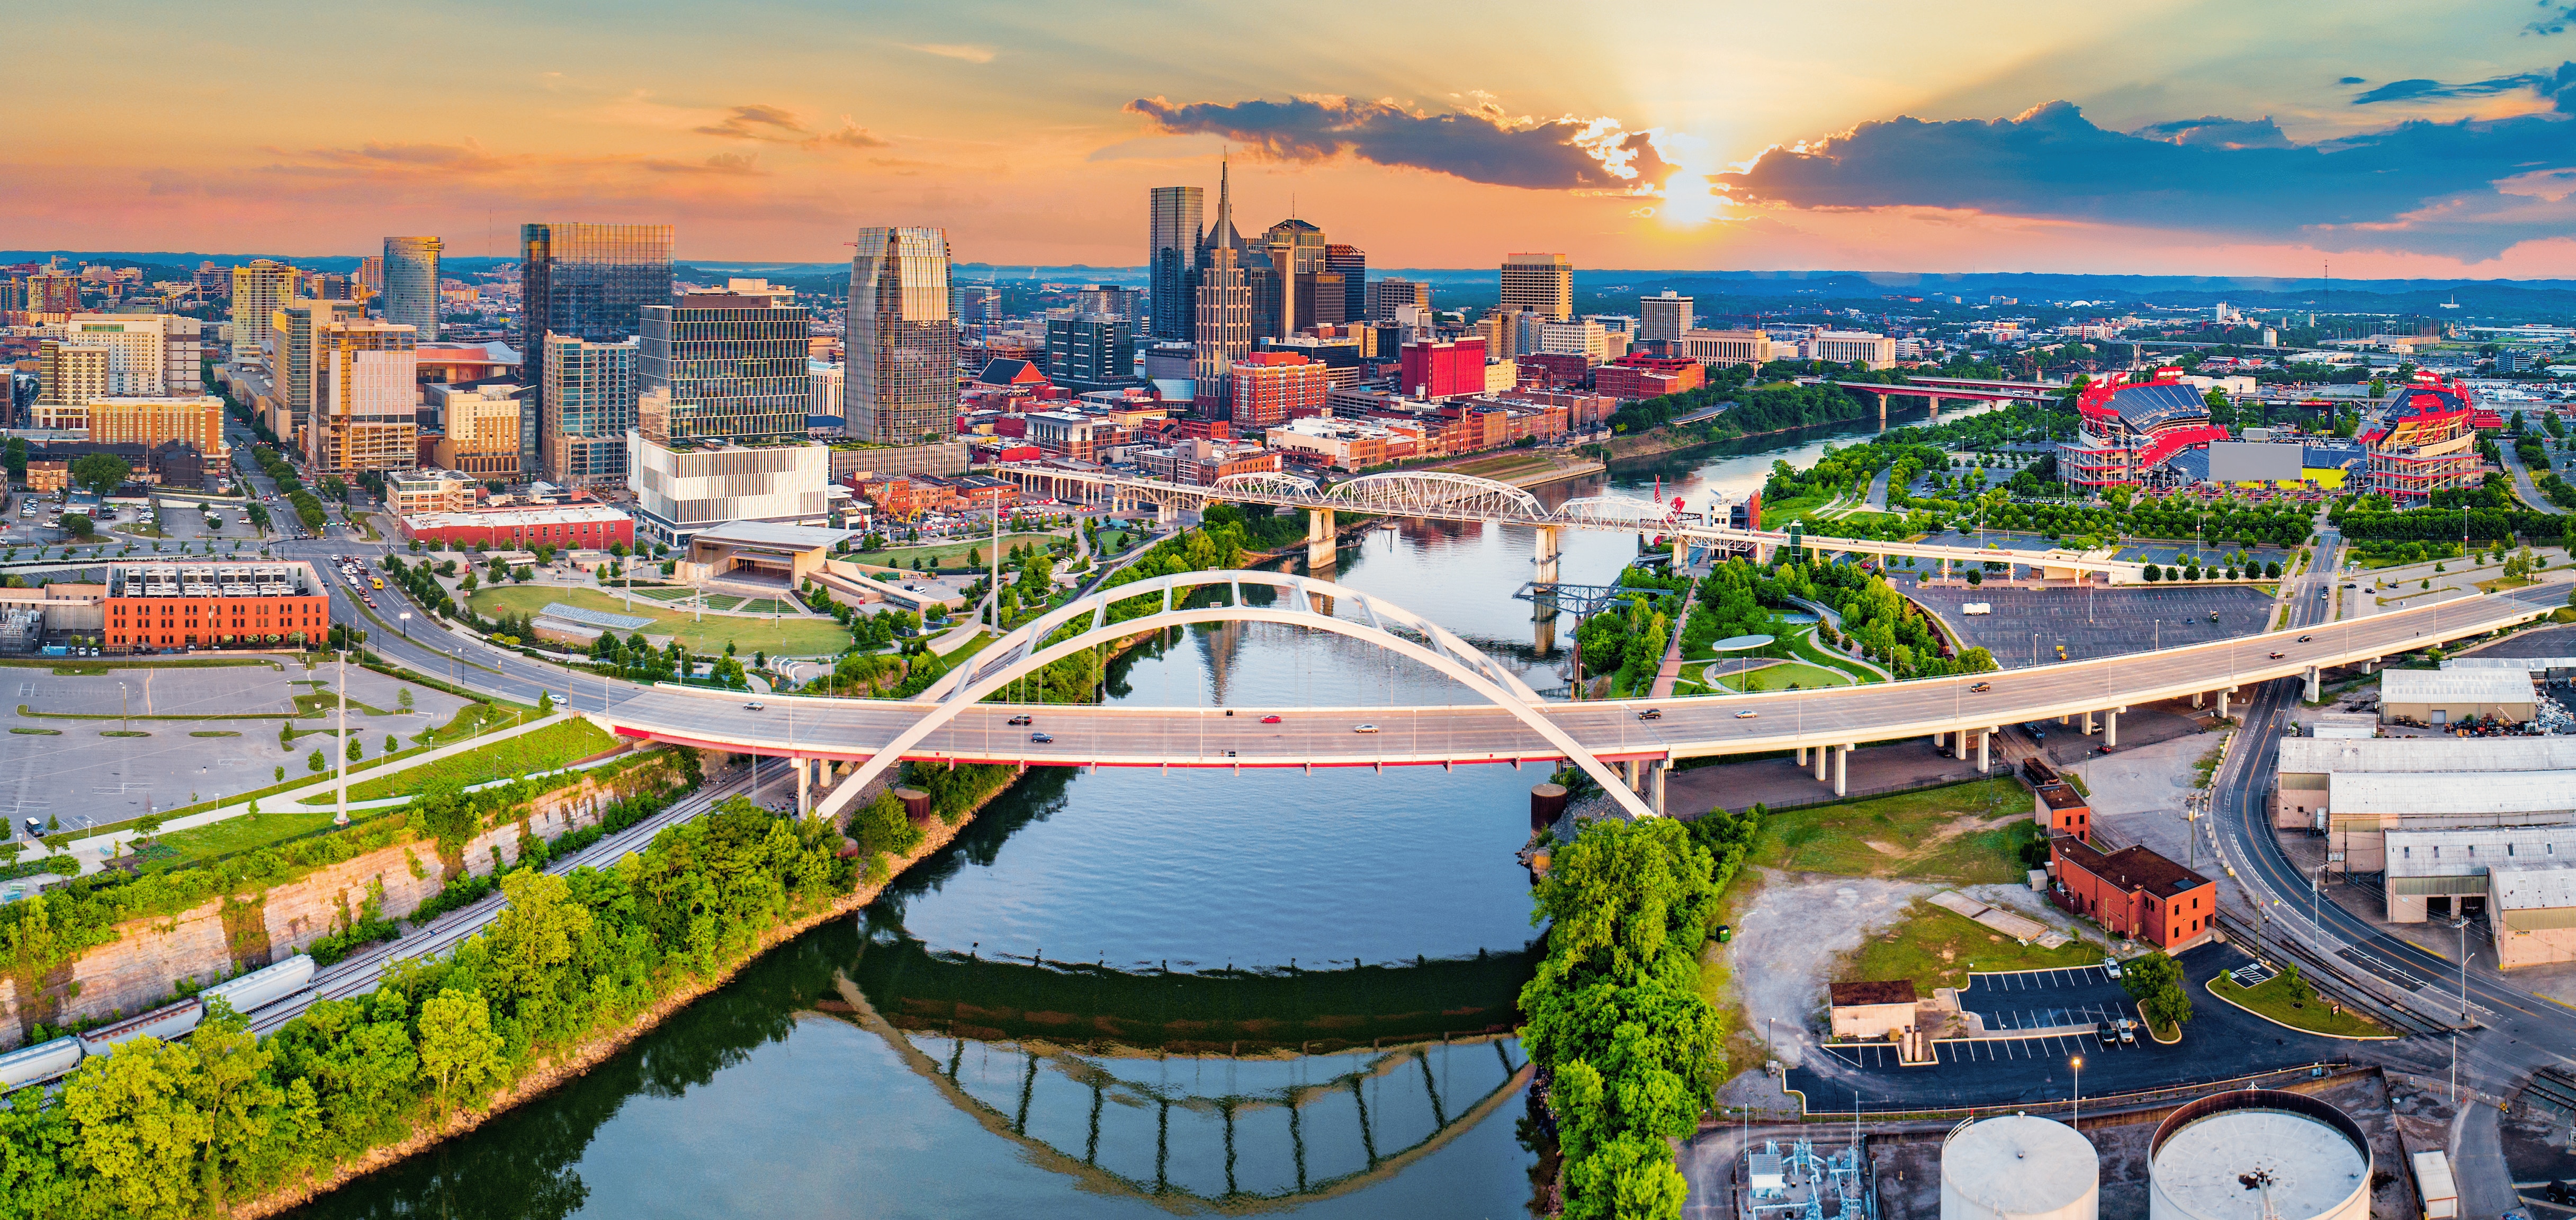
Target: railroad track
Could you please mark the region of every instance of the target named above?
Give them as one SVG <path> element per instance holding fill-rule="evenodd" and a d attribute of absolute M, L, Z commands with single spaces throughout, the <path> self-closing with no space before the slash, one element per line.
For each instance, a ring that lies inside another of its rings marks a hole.
<path fill-rule="evenodd" d="M 308 988 L 250 1013 L 250 1026 L 256 1034 L 269 1035 L 319 1001 L 345 999 L 371 993 L 391 963 L 446 953 L 492 924 L 507 903 L 498 892 L 470 905 L 445 914 L 391 942 L 369 947 L 316 975 Z M 747 769 L 706 785 L 648 819 L 610 835 L 580 851 L 545 865 L 544 872 L 564 876 L 581 867 L 603 867 L 649 844 L 660 831 L 700 816 L 728 797 L 748 792 L 752 773 Z"/>

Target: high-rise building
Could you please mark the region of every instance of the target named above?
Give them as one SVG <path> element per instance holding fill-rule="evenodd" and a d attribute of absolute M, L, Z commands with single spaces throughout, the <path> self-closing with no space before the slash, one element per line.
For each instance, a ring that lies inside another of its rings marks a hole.
<path fill-rule="evenodd" d="M 313 364 L 314 400 L 308 428 L 308 454 L 315 472 L 348 475 L 363 471 L 409 470 L 417 466 L 417 423 L 416 334 L 411 327 L 356 319 L 320 326 L 315 336 Z"/>
<path fill-rule="evenodd" d="M 1267 350 L 1250 354 L 1235 363 L 1229 371 L 1231 421 L 1238 430 L 1270 428 L 1296 418 L 1321 413 L 1330 390 L 1329 371 L 1325 365 L 1294 352 Z"/>
<path fill-rule="evenodd" d="M 1302 219 L 1290 218 L 1268 228 L 1257 248 L 1260 256 L 1247 261 L 1247 278 L 1255 292 L 1254 334 L 1256 338 L 1287 338 L 1317 324 L 1316 300 L 1318 278 L 1325 272 L 1326 234 L 1318 227 Z M 1334 307 L 1339 308 L 1341 285 L 1334 284 Z"/>
<path fill-rule="evenodd" d="M 208 301 L 229 296 L 231 284 L 230 269 L 218 267 L 210 260 L 201 260 L 200 266 L 193 274 L 194 287 L 199 297 Z"/>
<path fill-rule="evenodd" d="M 380 270 L 384 299 L 381 316 L 389 323 L 412 326 L 423 343 L 437 342 L 439 335 L 441 238 L 433 236 L 385 237 Z"/>
<path fill-rule="evenodd" d="M 1127 319 L 1109 314 L 1091 314 L 1075 318 L 1052 318 L 1047 321 L 1047 370 L 1050 380 L 1077 392 L 1136 385 L 1134 325 Z"/>
<path fill-rule="evenodd" d="M 344 321 L 358 321 L 364 315 L 354 303 L 291 297 L 272 314 L 269 367 L 274 397 L 284 411 L 285 426 L 272 425 L 281 437 L 292 440 L 295 430 L 309 428 L 316 405 L 322 331 Z"/>
<path fill-rule="evenodd" d="M 846 419 L 844 405 L 844 365 L 821 360 L 809 360 L 807 367 L 807 412 L 809 433 L 818 428 L 828 429 L 846 435 Z M 817 424 L 817 420 L 833 422 Z"/>
<path fill-rule="evenodd" d="M 72 345 L 101 348 L 109 352 L 106 395 L 154 397 L 171 392 L 169 363 L 166 350 L 171 321 L 189 321 L 158 314 L 75 314 L 60 323 L 47 325 L 45 333 Z M 198 379 L 192 359 L 179 389 L 195 389 Z"/>
<path fill-rule="evenodd" d="M 1407 343 L 1401 348 L 1399 392 L 1417 398 L 1437 399 L 1479 394 L 1485 391 L 1486 341 L 1480 337 L 1446 341 Z"/>
<path fill-rule="evenodd" d="M 545 469 L 554 481 L 571 487 L 621 482 L 626 474 L 626 432 L 636 427 L 639 392 L 637 370 L 640 340 L 597 342 L 551 333 L 543 339 L 544 397 L 554 407 L 544 415 Z"/>
<path fill-rule="evenodd" d="M 1214 221 L 1203 236 L 1195 257 L 1192 319 L 1194 344 L 1194 411 L 1201 416 L 1223 417 L 1231 383 L 1227 371 L 1252 350 L 1255 326 L 1255 298 L 1246 263 L 1255 256 L 1236 229 L 1231 218 L 1229 169 L 1221 163 L 1219 201 Z"/>
<path fill-rule="evenodd" d="M 804 437 L 806 430 L 809 313 L 801 306 L 776 304 L 773 296 L 707 291 L 689 293 L 675 303 L 643 306 L 637 359 L 638 427 L 651 439 L 667 444 L 702 441 L 746 441 Z"/>
<path fill-rule="evenodd" d="M 1077 316 L 1108 315 L 1117 317 L 1133 325 L 1141 321 L 1142 304 L 1145 295 L 1142 290 L 1119 286 L 1094 284 L 1086 286 L 1076 292 L 1075 309 Z"/>
<path fill-rule="evenodd" d="M 990 323 L 999 321 L 1002 316 L 1002 299 L 998 289 L 989 285 L 959 285 L 952 289 L 952 310 L 957 321 L 966 324 Z"/>
<path fill-rule="evenodd" d="M 300 287 L 302 294 L 319 299 L 338 301 L 354 300 L 350 276 L 340 273 L 315 271 L 302 273 Z"/>
<path fill-rule="evenodd" d="M 1327 271 L 1341 276 L 1343 293 L 1340 315 L 1332 320 L 1337 323 L 1359 321 L 1372 316 L 1368 302 L 1366 253 L 1354 245 L 1335 243 L 1326 246 L 1325 265 Z"/>
<path fill-rule="evenodd" d="M 381 296 L 385 290 L 385 258 L 380 255 L 362 256 L 357 270 L 353 278 L 354 284 L 370 295 Z M 419 240 L 415 239 L 387 239 L 391 240 Z"/>
<path fill-rule="evenodd" d="M 550 222 L 523 224 L 521 236 L 522 342 L 525 378 L 538 392 L 522 400 L 522 469 L 537 469 L 543 416 L 551 409 L 544 398 L 543 335 L 557 334 L 608 344 L 639 334 L 641 307 L 671 304 L 673 228 L 669 225 Z"/>
<path fill-rule="evenodd" d="M 1156 339 L 1186 341 L 1194 337 L 1193 321 L 1196 257 L 1204 235 L 1204 198 L 1201 186 L 1175 186 L 1151 188 L 1149 210 L 1148 285 L 1151 336 Z"/>
<path fill-rule="evenodd" d="M 273 335 L 273 318 L 280 307 L 293 298 L 297 273 L 294 267 L 273 260 L 263 259 L 231 268 L 232 364 L 274 369 L 266 353 Z"/>
<path fill-rule="evenodd" d="M 1366 289 L 1366 308 L 1361 317 L 1377 320 L 1393 320 L 1399 307 L 1411 305 L 1426 313 L 1431 309 L 1432 295 L 1429 282 L 1390 278 L 1370 282 Z"/>
<path fill-rule="evenodd" d="M 1640 298 L 1640 320 L 1636 337 L 1641 340 L 1677 343 L 1694 325 L 1694 299 L 1665 289 L 1659 296 Z"/>
<path fill-rule="evenodd" d="M 105 397 L 91 400 L 86 407 L 88 439 L 97 444 L 139 444 L 151 449 L 175 440 L 191 446 L 208 459 L 222 459 L 228 451 L 223 439 L 223 398 L 208 394 L 182 394 L 165 396 Z"/>
<path fill-rule="evenodd" d="M 26 279 L 26 311 L 36 316 L 41 321 L 57 320 L 81 312 L 77 277 L 48 270 L 34 273 Z"/>
<path fill-rule="evenodd" d="M 37 397 L 32 410 L 32 426 L 39 429 L 66 430 L 87 428 L 87 403 L 109 394 L 112 353 L 107 347 L 77 345 L 67 340 L 49 339 L 39 342 Z"/>
<path fill-rule="evenodd" d="M 844 407 L 850 433 L 865 441 L 893 444 L 945 437 L 953 432 L 958 390 L 955 331 L 949 316 L 950 256 L 944 228 L 871 227 L 860 230 L 852 263 L 846 344 Z"/>
<path fill-rule="evenodd" d="M 519 465 L 521 413 L 518 402 L 525 390 L 505 383 L 485 383 L 466 390 L 447 392 L 441 417 L 442 433 L 433 447 L 433 463 L 439 467 L 482 480 L 514 481 L 522 472 Z"/>
<path fill-rule="evenodd" d="M 1571 318 L 1571 264 L 1565 255 L 1556 253 L 1513 253 L 1507 255 L 1500 269 L 1500 306 L 1505 309 L 1520 308 L 1556 321 Z"/>

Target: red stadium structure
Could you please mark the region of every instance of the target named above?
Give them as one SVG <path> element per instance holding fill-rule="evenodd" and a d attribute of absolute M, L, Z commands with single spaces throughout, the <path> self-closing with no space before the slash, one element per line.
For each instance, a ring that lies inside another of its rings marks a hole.
<path fill-rule="evenodd" d="M 2368 491 L 2386 495 L 2399 509 L 2427 505 L 2435 491 L 2479 486 L 2483 461 L 2477 445 L 2480 409 L 2462 382 L 2419 371 L 2361 431 L 2358 438 L 2369 453 Z"/>
<path fill-rule="evenodd" d="M 2182 369 L 2166 367 L 2147 375 L 2125 372 L 2086 387 L 2078 394 L 2079 437 L 2059 447 L 2060 478 L 2070 485 L 2095 489 L 2145 483 L 2150 473 L 2185 450 L 2228 439 L 2228 431 L 2212 423 L 2200 391 L 2183 381 Z"/>

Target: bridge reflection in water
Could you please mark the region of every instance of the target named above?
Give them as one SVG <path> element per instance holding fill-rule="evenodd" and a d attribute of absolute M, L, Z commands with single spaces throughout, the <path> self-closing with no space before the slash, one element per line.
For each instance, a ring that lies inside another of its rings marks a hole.
<path fill-rule="evenodd" d="M 1138 1197 L 1174 1212 L 1250 1213 L 1280 1209 L 1364 1188 L 1429 1154 L 1511 1101 L 1528 1077 L 1512 1033 L 1513 999 L 1534 963 L 1528 953 L 1319 971 L 1124 972 L 1085 964 L 1006 962 L 928 951 L 910 939 L 878 937 L 814 1008 L 876 1033 L 917 1074 L 988 1130 L 1020 1145 L 1033 1164 L 1077 1178 L 1087 1190 Z"/>

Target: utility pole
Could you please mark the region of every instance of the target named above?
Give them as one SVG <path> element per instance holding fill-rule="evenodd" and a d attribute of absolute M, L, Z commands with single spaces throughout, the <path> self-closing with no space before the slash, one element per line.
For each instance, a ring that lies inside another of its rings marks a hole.
<path fill-rule="evenodd" d="M 335 825 L 346 827 L 350 821 L 347 809 L 347 749 L 349 741 L 346 716 L 347 709 L 346 686 L 346 649 L 338 655 L 338 743 L 336 749 L 338 756 Z"/>

